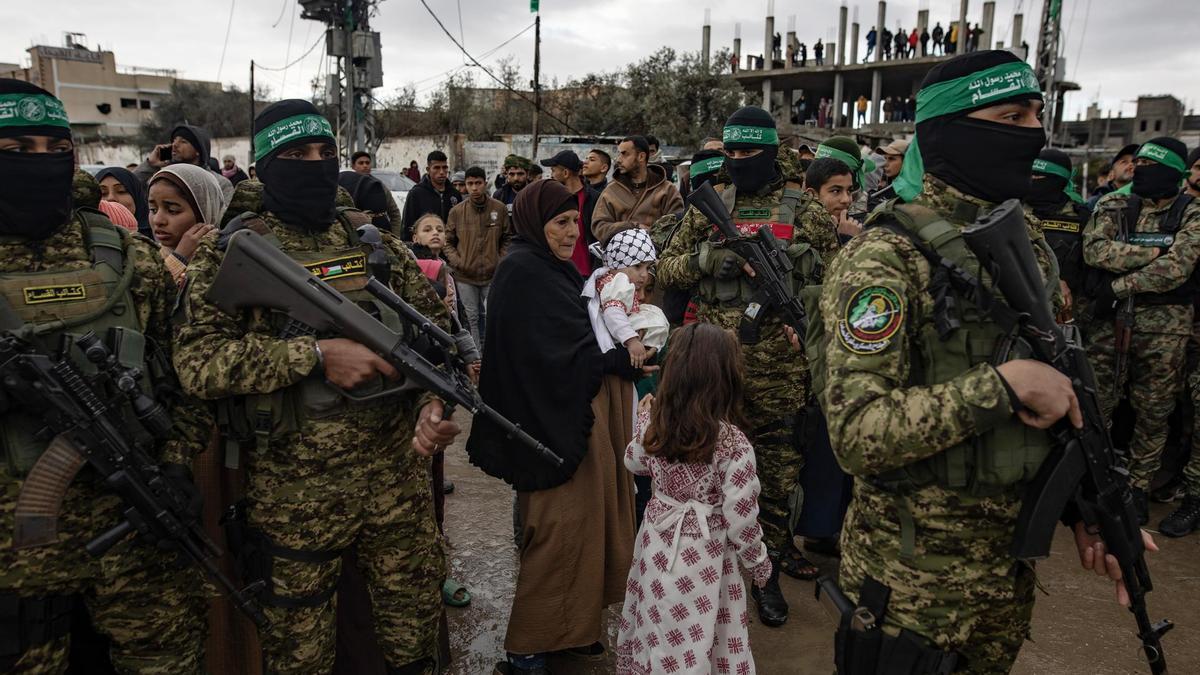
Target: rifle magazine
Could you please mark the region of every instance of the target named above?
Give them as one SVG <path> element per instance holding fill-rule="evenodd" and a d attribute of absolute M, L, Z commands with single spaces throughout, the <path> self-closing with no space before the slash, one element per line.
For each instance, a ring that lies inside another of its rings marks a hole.
<path fill-rule="evenodd" d="M 57 523 L 63 499 L 75 476 L 86 461 L 71 442 L 60 434 L 53 439 L 24 480 L 14 511 L 14 524 L 13 545 L 14 549 L 32 548 L 52 544 L 57 541 Z"/>

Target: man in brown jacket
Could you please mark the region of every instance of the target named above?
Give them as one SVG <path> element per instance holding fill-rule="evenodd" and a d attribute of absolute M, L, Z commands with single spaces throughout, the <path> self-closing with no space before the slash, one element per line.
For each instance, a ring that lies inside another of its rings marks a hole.
<path fill-rule="evenodd" d="M 483 169 L 477 166 L 467 169 L 465 176 L 467 198 L 450 210 L 446 226 L 446 242 L 444 253 L 452 268 L 458 295 L 465 308 L 472 335 L 477 345 L 482 346 L 481 336 L 486 318 L 485 309 L 491 280 L 511 236 L 506 204 L 487 196 L 487 177 Z"/>
<path fill-rule="evenodd" d="M 631 136 L 622 140 L 618 147 L 619 154 L 617 160 L 620 172 L 608 185 L 597 202 L 592 219 L 592 231 L 603 246 L 616 232 L 637 227 L 648 229 L 654 222 L 666 214 L 682 211 L 684 207 L 682 198 L 677 188 L 666 177 L 665 171 L 661 166 L 649 164 L 650 149 L 646 138 L 642 136 Z"/>

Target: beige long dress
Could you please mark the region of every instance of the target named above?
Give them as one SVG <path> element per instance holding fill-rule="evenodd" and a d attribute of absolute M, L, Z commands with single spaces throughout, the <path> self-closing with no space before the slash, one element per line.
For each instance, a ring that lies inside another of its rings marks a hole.
<path fill-rule="evenodd" d="M 543 491 L 518 493 L 518 504 L 523 524 L 518 578 L 505 643 L 506 650 L 515 654 L 534 654 L 587 646 L 603 639 L 602 612 L 605 607 L 623 601 L 635 533 L 635 502 L 632 476 L 623 466 L 624 451 L 632 436 L 633 387 L 629 382 L 607 374 L 591 404 L 595 419 L 588 444 L 588 451 L 573 477 L 562 485 Z"/>

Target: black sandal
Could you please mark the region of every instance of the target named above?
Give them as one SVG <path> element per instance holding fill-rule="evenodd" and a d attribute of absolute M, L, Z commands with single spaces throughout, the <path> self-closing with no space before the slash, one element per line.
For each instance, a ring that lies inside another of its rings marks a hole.
<path fill-rule="evenodd" d="M 821 575 L 821 570 L 804 556 L 805 555 L 793 546 L 779 558 L 779 566 L 782 571 L 792 578 L 805 581 L 814 580 Z"/>

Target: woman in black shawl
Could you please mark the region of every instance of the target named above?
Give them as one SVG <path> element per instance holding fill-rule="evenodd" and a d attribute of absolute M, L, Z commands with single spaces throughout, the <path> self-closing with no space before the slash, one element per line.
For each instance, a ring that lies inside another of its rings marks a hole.
<path fill-rule="evenodd" d="M 107 167 L 100 170 L 95 177 L 101 188 L 101 199 L 121 203 L 133 213 L 138 224 L 138 232 L 149 238 L 154 238 L 149 221 L 149 210 L 147 186 L 130 171 L 122 167 Z"/>
<path fill-rule="evenodd" d="M 350 194 L 356 207 L 370 215 L 374 224 L 382 231 L 392 231 L 392 226 L 388 214 L 387 188 L 380 180 L 367 174 L 361 174 L 354 171 L 341 171 L 338 177 L 338 184 Z"/>
<path fill-rule="evenodd" d="M 471 461 L 489 474 L 507 481 L 517 490 L 521 519 L 519 575 L 505 643 L 509 672 L 520 673 L 545 668 L 546 658 L 602 659 L 601 614 L 605 606 L 622 601 L 634 534 L 634 499 L 632 478 L 623 468 L 623 454 L 632 434 L 632 389 L 623 379 L 637 379 L 642 370 L 631 368 L 628 354 L 622 347 L 601 354 L 581 295 L 583 280 L 570 258 L 578 235 L 576 197 L 556 181 L 538 181 L 519 191 L 512 213 L 517 234 L 492 281 L 480 389 L 484 400 L 565 459 L 561 468 L 550 464 L 482 418 L 476 418 L 467 446 Z"/>

